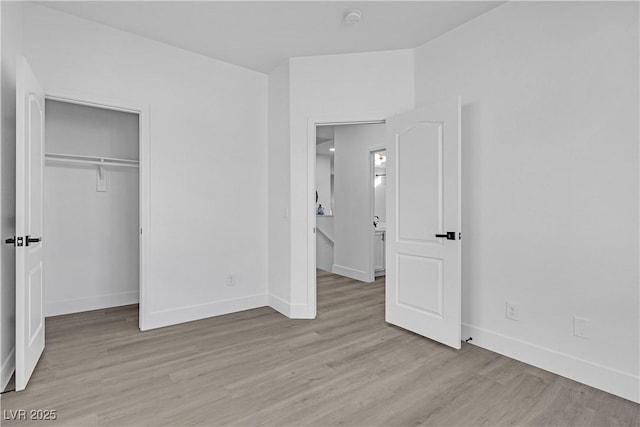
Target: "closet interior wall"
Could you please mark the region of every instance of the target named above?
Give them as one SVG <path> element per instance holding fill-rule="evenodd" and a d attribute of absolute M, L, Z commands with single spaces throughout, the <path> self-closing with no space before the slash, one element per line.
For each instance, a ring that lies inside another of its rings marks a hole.
<path fill-rule="evenodd" d="M 85 161 L 51 160 L 51 153 L 78 156 L 126 159 L 135 161 L 139 160 L 139 118 L 136 114 L 51 100 L 46 100 L 46 146 L 44 185 L 44 226 L 43 237 L 44 249 L 45 316 L 49 316 L 137 303 L 139 299 L 139 170 L 132 161 L 128 166 L 106 166 L 102 168 L 102 183 L 98 166 Z"/>

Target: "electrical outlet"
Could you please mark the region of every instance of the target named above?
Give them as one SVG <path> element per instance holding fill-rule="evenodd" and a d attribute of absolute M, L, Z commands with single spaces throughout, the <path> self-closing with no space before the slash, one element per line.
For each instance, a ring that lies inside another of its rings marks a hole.
<path fill-rule="evenodd" d="M 227 286 L 234 286 L 236 283 L 236 275 L 232 273 L 228 273 L 230 274 L 227 274 Z"/>
<path fill-rule="evenodd" d="M 520 320 L 519 319 L 519 312 L 518 305 L 512 302 L 508 301 L 506 301 L 506 310 L 505 314 L 506 318 L 516 321 Z"/>
<path fill-rule="evenodd" d="M 577 316 L 574 316 L 574 336 L 587 339 L 590 339 L 589 319 Z"/>

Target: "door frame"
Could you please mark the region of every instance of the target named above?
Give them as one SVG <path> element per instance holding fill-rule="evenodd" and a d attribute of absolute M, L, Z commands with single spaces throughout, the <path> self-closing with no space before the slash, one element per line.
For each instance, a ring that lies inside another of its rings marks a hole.
<path fill-rule="evenodd" d="M 316 126 L 344 125 L 369 124 L 385 124 L 387 117 L 393 114 L 386 112 L 370 112 L 368 113 L 334 114 L 318 116 L 309 116 L 307 120 L 307 213 L 306 221 L 307 225 L 307 312 L 306 318 L 315 318 L 317 314 L 317 293 L 316 270 L 316 214 L 315 203 L 316 181 Z"/>
<path fill-rule="evenodd" d="M 139 219 L 139 329 L 143 331 L 148 329 L 149 309 L 147 290 L 148 266 L 147 258 L 149 253 L 150 195 L 150 170 L 149 166 L 150 150 L 149 129 L 150 105 L 144 103 L 127 100 L 109 98 L 64 91 L 65 92 L 45 90 L 45 100 L 49 100 L 124 112 L 136 114 L 139 119 Z"/>

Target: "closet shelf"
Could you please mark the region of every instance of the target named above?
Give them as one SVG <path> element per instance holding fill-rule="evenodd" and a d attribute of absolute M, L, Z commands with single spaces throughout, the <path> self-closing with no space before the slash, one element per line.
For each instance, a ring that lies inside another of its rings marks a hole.
<path fill-rule="evenodd" d="M 45 153 L 45 160 L 50 161 L 81 164 L 87 164 L 101 166 L 137 167 L 139 167 L 139 161 L 137 160 L 117 158 L 90 156 L 86 156 L 56 153 Z"/>

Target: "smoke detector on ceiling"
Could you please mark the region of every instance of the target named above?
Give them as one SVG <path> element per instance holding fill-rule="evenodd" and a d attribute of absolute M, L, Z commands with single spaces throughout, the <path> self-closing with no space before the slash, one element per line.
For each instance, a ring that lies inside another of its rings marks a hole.
<path fill-rule="evenodd" d="M 345 11 L 344 18 L 344 22 L 348 25 L 355 25 L 361 22 L 362 14 L 360 10 L 356 9 L 350 9 Z"/>

